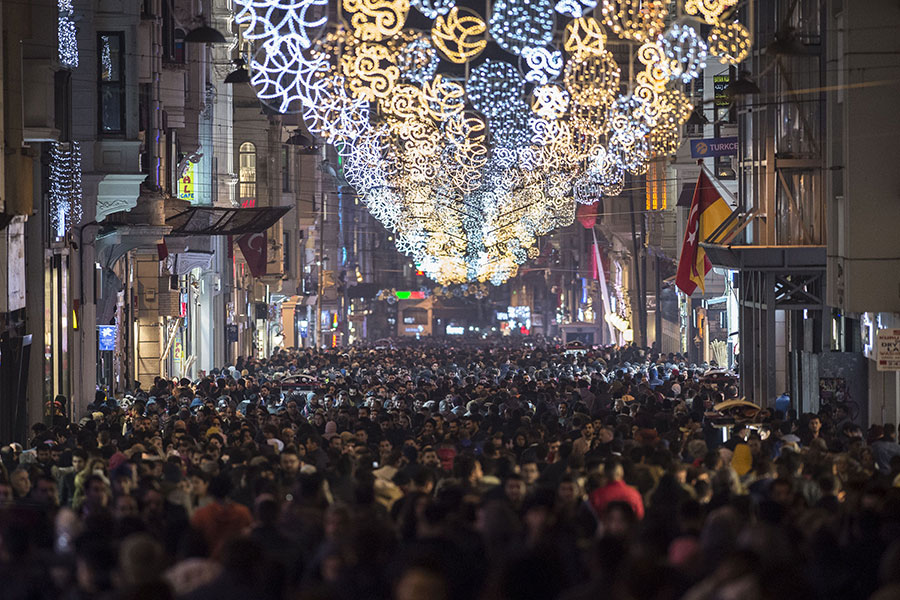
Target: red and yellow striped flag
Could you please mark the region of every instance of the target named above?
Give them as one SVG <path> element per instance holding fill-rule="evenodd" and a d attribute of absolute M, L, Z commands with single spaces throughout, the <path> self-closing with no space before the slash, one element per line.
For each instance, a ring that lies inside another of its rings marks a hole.
<path fill-rule="evenodd" d="M 708 238 L 730 215 L 732 211 L 704 172 L 701 170 L 693 197 L 685 231 L 685 235 L 676 276 L 676 286 L 689 296 L 698 288 L 705 292 L 705 276 L 713 266 L 699 243 Z"/>

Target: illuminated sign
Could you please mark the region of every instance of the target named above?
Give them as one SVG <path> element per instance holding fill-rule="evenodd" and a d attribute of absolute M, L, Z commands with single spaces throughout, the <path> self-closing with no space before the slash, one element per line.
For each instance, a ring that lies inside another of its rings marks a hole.
<path fill-rule="evenodd" d="M 463 335 L 465 331 L 465 327 L 457 326 L 448 325 L 446 328 L 446 335 Z"/>
<path fill-rule="evenodd" d="M 177 195 L 178 199 L 187 201 L 193 204 L 195 201 L 195 176 L 196 164 L 192 162 L 188 161 L 188 166 L 182 177 L 178 182 L 177 191 Z"/>
<path fill-rule="evenodd" d="M 417 299 L 425 299 L 425 295 L 423 291 L 395 291 L 396 298 L 400 300 Z"/>

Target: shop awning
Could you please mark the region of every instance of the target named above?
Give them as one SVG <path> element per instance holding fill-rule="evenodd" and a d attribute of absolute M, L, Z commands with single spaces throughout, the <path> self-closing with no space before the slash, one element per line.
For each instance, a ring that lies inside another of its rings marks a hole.
<path fill-rule="evenodd" d="M 166 224 L 172 227 L 171 235 L 209 235 L 213 236 L 228 235 L 239 235 L 263 232 L 279 221 L 292 207 L 282 207 L 228 208 L 201 206 L 194 206 L 167 219 Z"/>

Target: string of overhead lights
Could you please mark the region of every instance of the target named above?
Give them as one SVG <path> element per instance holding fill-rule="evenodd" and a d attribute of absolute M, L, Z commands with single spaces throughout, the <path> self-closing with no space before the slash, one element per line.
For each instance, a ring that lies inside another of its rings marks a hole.
<path fill-rule="evenodd" d="M 490 15 L 480 15 L 449 0 L 341 0 L 347 23 L 325 31 L 326 0 L 293 0 L 287 10 L 283 0 L 236 0 L 236 21 L 248 27 L 257 50 L 250 62 L 251 81 L 260 100 L 280 112 L 301 112 L 310 132 L 332 145 L 343 159 L 343 174 L 367 209 L 392 232 L 397 249 L 408 255 L 429 277 L 442 284 L 476 281 L 498 284 L 515 275 L 520 265 L 538 254 L 537 237 L 574 222 L 576 203 L 592 204 L 600 197 L 621 194 L 627 174 L 642 175 L 653 158 L 673 153 L 679 145 L 681 128 L 694 110 L 681 87 L 700 75 L 710 55 L 729 63 L 740 62 L 749 50 L 749 34 L 743 26 L 724 17 L 735 3 L 730 0 L 691 0 L 686 10 L 714 27 L 707 39 L 687 20 L 674 23 L 667 0 L 496 0 Z M 466 65 L 485 51 L 489 38 L 518 59 L 518 64 L 488 56 L 460 77 L 438 73 L 440 60 Z M 608 34 L 631 43 L 630 64 L 623 70 L 607 44 Z M 411 7 L 434 21 L 429 33 L 404 28 Z M 558 18 L 567 20 L 559 47 L 554 44 Z M 585 15 L 599 4 L 600 20 Z"/>

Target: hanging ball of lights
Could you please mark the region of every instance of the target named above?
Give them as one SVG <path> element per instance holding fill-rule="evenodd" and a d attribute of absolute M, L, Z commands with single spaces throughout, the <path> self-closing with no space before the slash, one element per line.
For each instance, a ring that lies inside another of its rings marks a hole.
<path fill-rule="evenodd" d="M 670 155 L 675 153 L 680 145 L 681 139 L 679 129 L 675 128 L 661 127 L 653 130 L 650 135 L 650 149 L 652 157 L 661 157 Z"/>
<path fill-rule="evenodd" d="M 343 0 L 343 10 L 350 14 L 350 24 L 356 37 L 362 40 L 379 42 L 398 33 L 402 28 L 406 20 L 410 7 L 409 0 Z"/>
<path fill-rule="evenodd" d="M 430 37 L 422 33 L 407 29 L 403 31 L 396 37 L 388 41 L 388 46 L 395 59 L 402 80 L 421 84 L 432 79 L 437 71 L 439 62 L 439 58 Z"/>
<path fill-rule="evenodd" d="M 675 24 L 659 38 L 660 43 L 667 59 L 666 65 L 672 78 L 679 79 L 684 83 L 688 83 L 701 74 L 706 65 L 707 51 L 707 46 L 705 42 L 697 33 L 693 27 Z"/>
<path fill-rule="evenodd" d="M 552 43 L 555 23 L 552 5 L 549 0 L 497 0 L 493 5 L 493 11 L 489 23 L 489 32 L 500 47 L 515 54 L 520 54 L 525 47 L 540 47 Z"/>
<path fill-rule="evenodd" d="M 721 15 L 728 9 L 736 5 L 739 0 L 686 0 L 684 6 L 685 12 L 690 15 L 695 15 L 700 14 L 708 24 L 714 25 L 719 24 Z"/>
<path fill-rule="evenodd" d="M 525 81 L 516 68 L 504 61 L 489 58 L 472 70 L 467 85 L 468 99 L 475 109 L 489 116 L 497 115 L 504 107 L 506 102 L 522 98 L 524 90 Z"/>
<path fill-rule="evenodd" d="M 479 55 L 485 48 L 487 44 L 486 34 L 487 25 L 478 15 L 467 9 L 462 10 L 458 7 L 453 7 L 446 16 L 437 16 L 434 22 L 431 33 L 434 44 L 449 61 L 459 64 L 463 64 Z"/>
<path fill-rule="evenodd" d="M 450 10 L 454 8 L 456 4 L 455 0 L 410 0 L 411 6 L 419 10 L 425 16 L 430 19 L 434 19 L 442 15 L 446 15 Z"/>
<path fill-rule="evenodd" d="M 751 46 L 751 36 L 748 30 L 738 22 L 728 24 L 718 25 L 712 28 L 708 38 L 710 53 L 728 64 L 737 64 L 743 61 L 749 53 Z"/>
<path fill-rule="evenodd" d="M 622 38 L 642 42 L 656 37 L 664 30 L 664 20 L 668 13 L 667 0 L 603 0 L 601 10 L 604 24 L 616 35 Z"/>
<path fill-rule="evenodd" d="M 618 89 L 620 80 L 620 69 L 611 52 L 605 50 L 600 52 L 580 53 L 570 58 L 566 65 L 564 73 L 564 83 L 574 102 L 587 106 L 601 104 L 615 94 Z"/>

